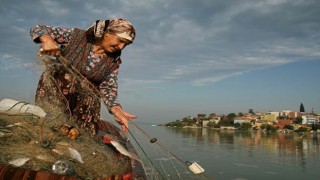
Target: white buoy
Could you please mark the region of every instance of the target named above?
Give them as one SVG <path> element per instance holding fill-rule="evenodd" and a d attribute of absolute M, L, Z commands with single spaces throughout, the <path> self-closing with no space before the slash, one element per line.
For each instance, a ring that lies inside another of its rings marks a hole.
<path fill-rule="evenodd" d="M 36 115 L 40 117 L 45 117 L 47 114 L 43 109 L 37 106 L 27 103 L 10 99 L 2 99 L 0 102 L 0 112 L 8 114 L 21 114 L 28 113 Z"/>
<path fill-rule="evenodd" d="M 205 171 L 199 164 L 195 162 L 191 162 L 187 161 L 186 163 L 188 166 L 191 172 L 193 172 L 195 174 L 199 174 L 204 172 Z"/>

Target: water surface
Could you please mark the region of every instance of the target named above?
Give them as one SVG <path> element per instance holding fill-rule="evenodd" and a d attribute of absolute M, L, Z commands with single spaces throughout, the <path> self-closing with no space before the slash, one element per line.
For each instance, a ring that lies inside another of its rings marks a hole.
<path fill-rule="evenodd" d="M 320 179 L 320 134 L 277 133 L 269 133 L 258 131 L 223 130 L 219 131 L 213 129 L 181 128 L 176 128 L 146 125 L 141 123 L 139 126 L 147 133 L 151 136 L 157 137 L 159 143 L 171 152 L 186 161 L 195 161 L 206 169 L 206 175 L 211 179 L 220 180 L 241 179 L 274 179 L 272 180 L 281 179 L 306 179 L 310 180 L 315 179 Z"/>

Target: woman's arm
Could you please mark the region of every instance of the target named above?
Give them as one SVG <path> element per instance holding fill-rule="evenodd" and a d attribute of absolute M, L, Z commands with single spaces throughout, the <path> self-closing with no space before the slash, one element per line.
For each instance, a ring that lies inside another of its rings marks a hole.
<path fill-rule="evenodd" d="M 114 70 L 107 76 L 106 80 L 101 83 L 99 87 L 100 91 L 100 92 L 103 96 L 102 98 L 108 109 L 110 113 L 114 115 L 115 121 L 119 123 L 122 127 L 123 132 L 128 132 L 128 128 L 129 120 L 132 119 L 137 118 L 137 116 L 129 113 L 123 110 L 119 102 L 118 97 L 118 79 L 117 77 L 119 68 L 118 68 Z"/>
<path fill-rule="evenodd" d="M 102 98 L 108 109 L 110 112 L 110 109 L 114 106 L 120 106 L 120 104 L 118 98 L 118 77 L 117 79 L 119 68 L 116 68 L 108 75 L 102 83 L 100 83 L 99 88 Z"/>
<path fill-rule="evenodd" d="M 42 45 L 41 49 L 40 50 L 40 54 L 45 54 L 53 56 L 59 56 L 60 54 L 60 45 L 65 46 L 69 41 L 70 40 L 73 29 L 65 28 L 53 27 L 42 25 L 38 25 L 33 27 L 30 29 L 30 35 L 34 42 L 37 43 L 41 43 Z"/>

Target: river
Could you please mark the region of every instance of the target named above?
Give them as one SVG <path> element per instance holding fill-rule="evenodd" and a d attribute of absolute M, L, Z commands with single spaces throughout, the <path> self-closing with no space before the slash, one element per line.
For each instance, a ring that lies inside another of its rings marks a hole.
<path fill-rule="evenodd" d="M 200 128 L 177 128 L 158 126 L 152 126 L 149 124 L 139 124 L 139 127 L 150 136 L 157 138 L 159 143 L 169 151 L 185 161 L 194 161 L 201 165 L 205 170 L 205 174 L 209 179 L 222 180 L 249 180 L 262 179 L 282 180 L 286 179 L 295 180 L 305 179 L 312 180 L 320 179 L 320 134 L 315 134 L 307 133 L 303 134 L 297 133 L 270 133 L 258 131 L 222 130 L 220 131 L 212 129 Z"/>

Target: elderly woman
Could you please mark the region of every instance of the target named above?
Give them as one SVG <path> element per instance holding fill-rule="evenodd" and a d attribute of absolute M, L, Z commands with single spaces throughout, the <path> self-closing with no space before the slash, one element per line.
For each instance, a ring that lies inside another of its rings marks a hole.
<path fill-rule="evenodd" d="M 122 126 L 122 131 L 128 131 L 128 121 L 136 116 L 123 110 L 118 100 L 117 91 L 118 91 L 117 78 L 119 67 L 121 63 L 120 55 L 122 50 L 128 45 L 132 43 L 135 37 L 135 30 L 131 23 L 124 19 L 117 18 L 109 20 L 98 20 L 87 30 L 53 27 L 42 25 L 38 25 L 31 28 L 30 35 L 35 43 L 41 43 L 40 53 L 52 56 L 63 56 L 81 76 L 91 84 L 91 89 L 98 90 L 89 92 L 83 86 L 83 81 L 75 77 L 64 67 L 58 64 L 52 66 L 45 71 L 40 78 L 36 94 L 36 104 L 47 109 L 59 107 L 67 114 L 74 118 L 79 126 L 89 131 L 92 136 L 96 135 L 100 127 L 100 98 L 96 98 L 100 96 L 108 109 L 110 113 L 114 115 L 115 120 Z"/>

